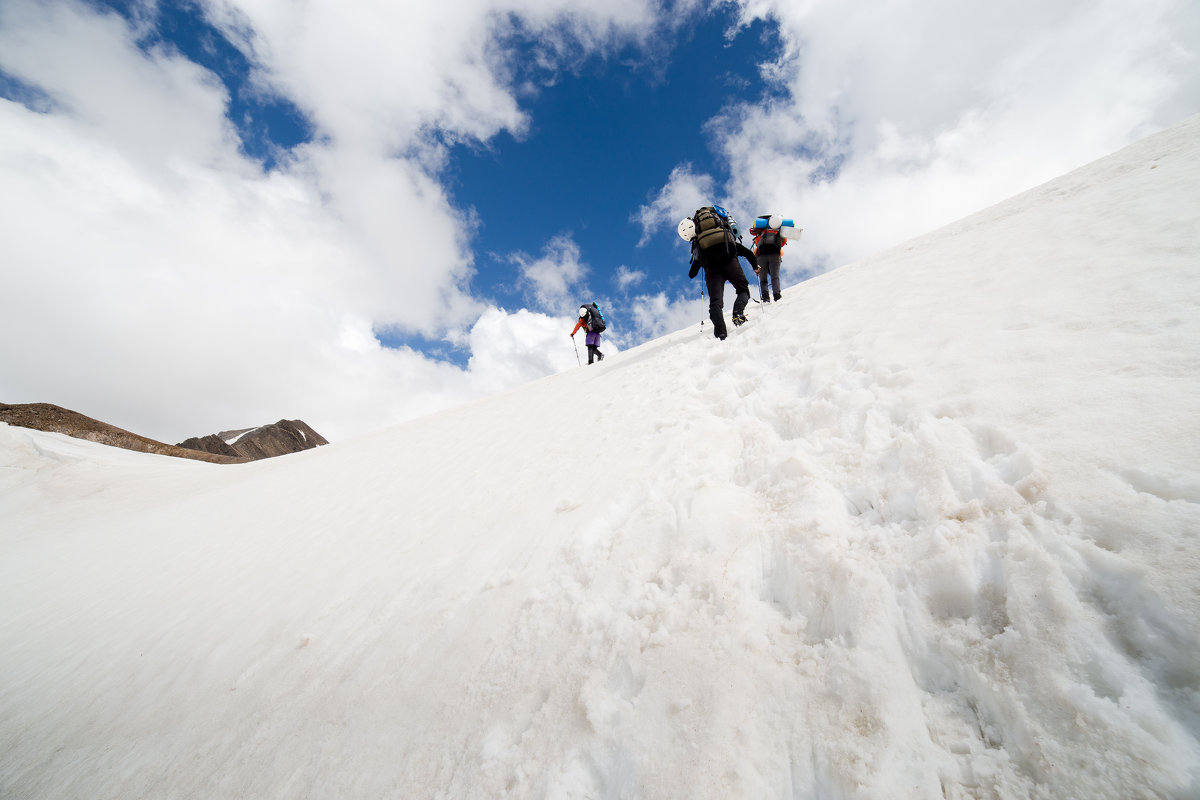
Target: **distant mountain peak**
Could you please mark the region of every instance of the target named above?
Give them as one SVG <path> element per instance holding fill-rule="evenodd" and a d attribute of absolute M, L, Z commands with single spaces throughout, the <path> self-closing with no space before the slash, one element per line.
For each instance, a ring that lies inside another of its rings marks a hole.
<path fill-rule="evenodd" d="M 229 455 L 256 460 L 307 450 L 329 443 L 326 439 L 301 420 L 282 420 L 255 428 L 228 430 L 202 437 L 194 437 L 181 442 L 178 446 L 214 454 Z"/>

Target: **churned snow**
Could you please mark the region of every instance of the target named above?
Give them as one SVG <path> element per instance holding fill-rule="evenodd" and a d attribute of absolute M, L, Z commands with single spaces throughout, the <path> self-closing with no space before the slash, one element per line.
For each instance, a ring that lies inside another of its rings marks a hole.
<path fill-rule="evenodd" d="M 361 439 L 234 467 L 129 453 L 50 434 L 0 426 L 0 796 L 7 798 L 1114 798 L 1197 798 L 1200 789 L 1200 121 L 1197 117 L 1110 157 L 923 238 L 792 288 L 721 343 L 697 325 L 572 372 Z"/>

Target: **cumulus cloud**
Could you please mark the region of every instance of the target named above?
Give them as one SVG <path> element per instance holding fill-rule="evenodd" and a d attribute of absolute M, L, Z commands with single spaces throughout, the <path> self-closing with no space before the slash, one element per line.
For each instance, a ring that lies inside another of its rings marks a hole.
<path fill-rule="evenodd" d="M 670 298 L 665 292 L 636 296 L 629 304 L 631 321 L 635 329 L 645 337 L 655 338 L 694 325 L 708 324 L 708 301 L 699 295 L 702 286 L 698 286 L 696 298 L 679 297 Z"/>
<path fill-rule="evenodd" d="M 554 317 L 524 309 L 511 313 L 499 308 L 490 308 L 482 314 L 470 331 L 471 358 L 469 371 L 479 392 L 490 393 L 513 386 L 514 377 L 519 383 L 533 380 L 577 365 L 574 348 L 567 337 L 575 323 L 574 319 Z"/>
<path fill-rule="evenodd" d="M 632 287 L 637 285 L 644 281 L 646 277 L 646 272 L 634 269 L 622 264 L 617 271 L 615 280 L 618 288 L 623 291 L 627 291 Z"/>
<path fill-rule="evenodd" d="M 438 129 L 453 137 L 486 139 L 501 129 L 520 130 L 526 122 L 514 99 L 497 78 L 498 56 L 488 7 L 464 2 L 451 15 L 435 4 L 372 2 L 341 3 L 324 0 L 302 4 L 232 0 L 217 0 L 206 5 L 212 18 L 252 59 L 260 83 L 297 103 L 335 147 L 376 154 L 402 152 L 419 143 L 422 128 Z"/>
<path fill-rule="evenodd" d="M 223 87 L 211 74 L 187 60 L 162 51 L 141 54 L 135 47 L 136 31 L 117 14 L 96 12 L 74 3 L 49 4 L 16 0 L 0 7 L 0 67 L 47 95 L 52 100 L 45 110 L 91 140 L 120 150 L 125 158 L 145 169 L 162 170 L 167 163 L 184 157 L 215 168 L 237 170 L 236 133 L 224 115 L 228 97 Z"/>
<path fill-rule="evenodd" d="M 696 173 L 692 164 L 682 164 L 673 169 L 664 185 L 650 202 L 640 207 L 634 218 L 642 226 L 643 232 L 639 245 L 648 242 L 653 232 L 669 224 L 672 230 L 683 217 L 692 215 L 696 209 L 714 202 L 714 180 L 710 175 Z"/>
<path fill-rule="evenodd" d="M 523 284 L 531 290 L 539 308 L 547 310 L 561 310 L 574 306 L 576 301 L 574 296 L 579 288 L 579 284 L 588 271 L 580 258 L 580 249 L 569 234 L 560 234 L 551 238 L 546 244 L 540 257 L 536 258 L 524 253 L 510 255 L 509 260 L 518 266 Z"/>

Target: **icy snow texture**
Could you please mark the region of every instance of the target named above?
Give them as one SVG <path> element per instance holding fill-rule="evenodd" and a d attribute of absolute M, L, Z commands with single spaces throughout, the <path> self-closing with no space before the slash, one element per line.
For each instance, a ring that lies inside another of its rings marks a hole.
<path fill-rule="evenodd" d="M 1186 798 L 1200 796 L 1200 549 L 1200 190 L 1200 117 L 924 238 L 793 288 L 722 343 L 697 326 L 562 376 L 374 435 L 269 462 L 226 467 L 116 451 L 65 437 L 0 426 L 0 796 L 7 798 L 1005 798 Z"/>

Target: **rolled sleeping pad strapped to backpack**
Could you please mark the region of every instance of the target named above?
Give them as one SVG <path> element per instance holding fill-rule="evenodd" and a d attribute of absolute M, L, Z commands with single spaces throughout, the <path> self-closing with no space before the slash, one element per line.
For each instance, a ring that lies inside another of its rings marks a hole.
<path fill-rule="evenodd" d="M 770 221 L 770 215 L 760 215 L 755 220 L 751 229 L 752 232 L 771 228 Z M 794 221 L 789 218 L 782 218 L 781 223 L 781 227 L 790 227 L 794 226 Z"/>

